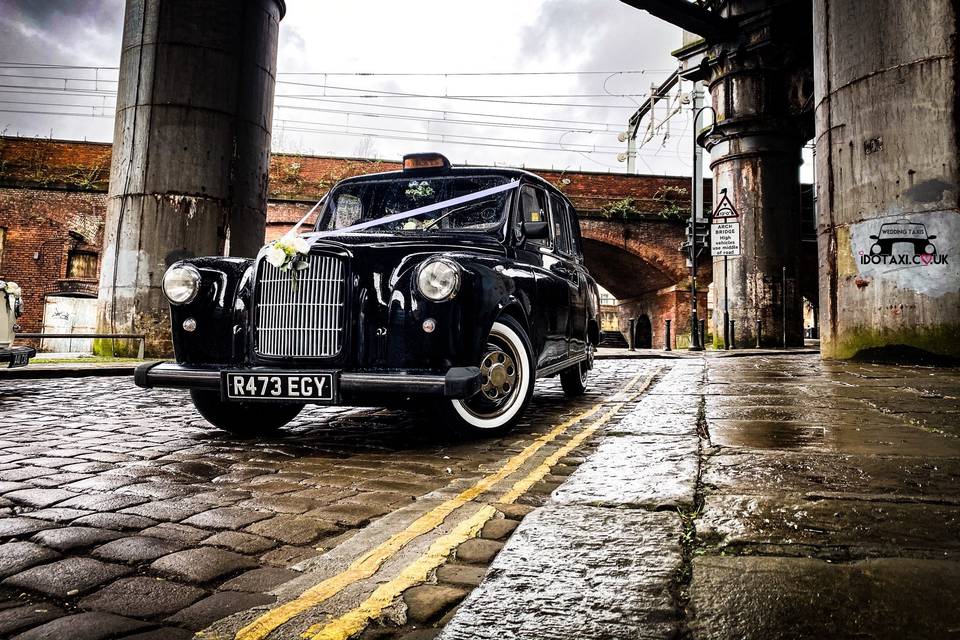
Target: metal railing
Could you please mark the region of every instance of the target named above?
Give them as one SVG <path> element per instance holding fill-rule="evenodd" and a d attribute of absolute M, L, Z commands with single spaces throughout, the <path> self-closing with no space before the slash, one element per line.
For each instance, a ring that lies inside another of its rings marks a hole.
<path fill-rule="evenodd" d="M 111 339 L 138 340 L 139 344 L 137 356 L 139 360 L 144 358 L 145 342 L 145 334 L 115 333 L 16 333 L 15 338 L 34 339 Z"/>

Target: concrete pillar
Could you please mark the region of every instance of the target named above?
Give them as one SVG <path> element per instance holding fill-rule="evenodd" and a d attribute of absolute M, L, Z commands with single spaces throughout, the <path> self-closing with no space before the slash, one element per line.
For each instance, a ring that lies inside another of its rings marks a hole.
<path fill-rule="evenodd" d="M 283 0 L 127 0 L 124 26 L 108 206 L 99 295 L 98 327 L 101 332 L 147 332 L 147 355 L 170 354 L 168 307 L 160 288 L 164 270 L 173 262 L 184 257 L 224 254 L 252 257 L 262 244 L 265 226 L 271 131 L 279 23 L 286 9 Z"/>
<path fill-rule="evenodd" d="M 755 344 L 757 319 L 761 327 L 761 346 L 781 347 L 785 321 L 788 346 L 803 346 L 802 296 L 799 289 L 800 213 L 799 169 L 802 141 L 790 131 L 778 131 L 779 123 L 755 113 L 749 124 L 720 125 L 717 130 L 724 135 L 722 140 L 711 145 L 711 167 L 714 173 L 714 201 L 719 202 L 724 188 L 739 216 L 741 239 L 741 255 L 728 257 L 725 271 L 723 257 L 714 257 L 714 310 L 723 309 L 725 295 L 731 321 L 735 321 L 736 331 L 735 342 L 741 344 Z M 761 80 L 752 75 L 738 77 L 722 77 L 710 86 L 719 120 L 729 117 L 723 106 L 728 91 L 754 92 Z M 723 311 L 714 314 L 714 335 L 723 335 Z"/>
<path fill-rule="evenodd" d="M 849 358 L 855 356 L 960 357 L 960 135 L 960 62 L 957 57 L 958 3 L 951 0 L 896 1 L 814 0 L 814 11 L 818 229 L 820 260 L 820 319 L 822 355 L 827 358 Z"/>
<path fill-rule="evenodd" d="M 714 258 L 714 335 L 723 336 L 723 312 L 725 299 L 736 328 L 735 344 L 755 345 L 758 320 L 762 346 L 782 346 L 785 332 L 788 346 L 803 346 L 802 299 L 799 283 L 801 209 L 799 174 L 802 144 L 812 136 L 812 87 L 810 27 L 810 5 L 802 0 L 733 0 L 724 4 L 720 14 L 734 27 L 725 40 L 688 39 L 675 54 L 681 61 L 681 78 L 708 85 L 714 114 L 707 110 L 699 123 L 700 133 L 716 122 L 704 144 L 710 152 L 715 204 L 724 190 L 739 215 L 742 255 L 728 258 L 725 278 L 723 257 Z"/>

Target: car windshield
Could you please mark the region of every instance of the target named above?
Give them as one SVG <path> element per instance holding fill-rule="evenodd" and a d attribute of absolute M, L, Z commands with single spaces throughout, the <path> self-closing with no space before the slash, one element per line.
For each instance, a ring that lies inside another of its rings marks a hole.
<path fill-rule="evenodd" d="M 316 227 L 317 232 L 340 229 L 437 204 L 441 207 L 418 214 L 369 227 L 370 232 L 436 233 L 442 231 L 488 232 L 501 227 L 507 211 L 511 191 L 507 190 L 470 200 L 469 195 L 510 182 L 506 176 L 476 176 L 416 177 L 407 176 L 342 184 L 333 189 Z M 469 198 L 449 206 L 442 206 L 443 202 L 462 197 Z"/>

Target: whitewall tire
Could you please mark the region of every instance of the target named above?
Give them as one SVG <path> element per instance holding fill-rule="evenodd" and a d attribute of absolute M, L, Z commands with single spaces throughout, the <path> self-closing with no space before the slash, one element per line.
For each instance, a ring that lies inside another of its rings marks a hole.
<path fill-rule="evenodd" d="M 480 362 L 481 376 L 481 390 L 471 398 L 450 401 L 451 414 L 459 431 L 472 436 L 495 435 L 508 432 L 522 415 L 532 395 L 536 373 L 529 340 L 522 326 L 510 316 L 503 316 L 494 323 L 489 335 L 486 348 Z"/>

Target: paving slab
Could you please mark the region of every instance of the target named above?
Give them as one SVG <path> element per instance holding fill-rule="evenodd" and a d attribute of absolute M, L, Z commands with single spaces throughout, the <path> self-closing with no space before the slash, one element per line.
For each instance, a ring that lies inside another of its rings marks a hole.
<path fill-rule="evenodd" d="M 52 561 L 61 558 L 60 554 L 55 551 L 32 542 L 9 542 L 0 545 L 0 578 L 4 578 L 39 564 Z"/>
<path fill-rule="evenodd" d="M 703 557 L 694 559 L 690 606 L 694 615 L 689 626 L 692 638 L 708 640 L 834 638 L 890 640 L 946 638 L 954 637 L 960 627 L 960 609 L 956 605 L 960 592 L 960 562 L 891 558 L 865 560 L 847 564 L 834 564 L 807 558 L 754 557 Z"/>
<path fill-rule="evenodd" d="M 786 493 L 812 494 L 837 493 L 865 494 L 901 498 L 922 498 L 945 501 L 960 501 L 957 490 L 960 485 L 960 458 L 937 456 L 888 456 L 811 452 L 782 452 L 775 456 L 753 450 L 722 450 L 710 457 L 704 469 L 703 481 L 712 492 L 745 495 L 771 495 Z"/>
<path fill-rule="evenodd" d="M 65 615 L 65 610 L 53 605 L 38 603 L 11 607 L 0 611 L 0 637 L 11 637 L 18 631 L 39 625 Z"/>
<path fill-rule="evenodd" d="M 954 506 L 854 500 L 821 499 L 809 500 L 804 498 L 735 496 L 709 496 L 697 525 L 700 532 L 709 530 L 727 546 L 778 545 L 783 547 L 780 552 L 788 555 L 810 553 L 803 546 L 828 547 L 842 547 L 853 550 L 858 554 L 881 555 L 913 554 L 922 556 L 955 557 L 960 553 L 960 509 Z"/>
<path fill-rule="evenodd" d="M 99 612 L 88 612 L 59 618 L 16 636 L 11 640 L 63 640 L 67 638 L 71 640 L 104 640 L 117 637 L 154 626 L 149 623 L 107 613 Z"/>
<path fill-rule="evenodd" d="M 237 612 L 272 603 L 276 600 L 275 596 L 267 594 L 230 591 L 219 591 L 169 617 L 166 621 L 196 631 L 200 631 L 218 620 Z"/>
<path fill-rule="evenodd" d="M 248 557 L 235 553 L 211 547 L 204 547 L 197 549 L 190 549 L 173 553 L 157 560 L 152 563 L 151 568 L 161 574 L 194 583 L 204 583 L 244 569 L 256 567 L 257 563 Z"/>
<path fill-rule="evenodd" d="M 41 530 L 53 528 L 59 526 L 58 524 L 45 520 L 21 516 L 0 518 L 0 538 L 25 535 L 34 533 Z"/>
<path fill-rule="evenodd" d="M 246 509 L 228 507 L 206 510 L 185 520 L 181 524 L 201 528 L 237 530 L 258 521 L 271 517 L 271 513 Z"/>
<path fill-rule="evenodd" d="M 104 560 L 134 564 L 148 562 L 183 549 L 182 545 L 172 541 L 142 536 L 132 536 L 113 541 L 96 548 L 91 555 Z"/>
<path fill-rule="evenodd" d="M 227 581 L 219 588 L 230 591 L 266 592 L 271 590 L 275 587 L 300 576 L 300 572 L 282 568 L 268 567 L 249 571 Z"/>
<path fill-rule="evenodd" d="M 82 609 L 103 611 L 131 616 L 150 618 L 173 613 L 188 606 L 205 595 L 205 591 L 195 587 L 161 579 L 148 577 L 133 577 L 119 580 L 106 587 L 95 592 L 79 601 Z"/>
<path fill-rule="evenodd" d="M 248 527 L 245 531 L 264 537 L 274 539 L 286 544 L 297 545 L 305 545 L 314 542 L 322 537 L 329 536 L 339 533 L 341 529 L 332 523 L 312 518 L 287 515 L 279 515 L 269 519 L 257 522 Z"/>
<path fill-rule="evenodd" d="M 202 541 L 203 544 L 207 545 L 223 547 L 236 552 L 247 554 L 261 553 L 277 546 L 278 542 L 274 540 L 253 534 L 233 531 L 221 531 Z"/>
<path fill-rule="evenodd" d="M 45 594 L 53 597 L 64 598 L 83 593 L 97 586 L 108 582 L 129 573 L 129 569 L 120 565 L 104 563 L 90 558 L 74 557 L 30 568 L 6 578 L 2 584 L 12 587 Z"/>
<path fill-rule="evenodd" d="M 455 555 L 456 559 L 461 562 L 471 564 L 486 564 L 490 562 L 503 547 L 504 543 L 498 541 L 475 538 L 462 543 L 457 549 Z"/>
<path fill-rule="evenodd" d="M 39 532 L 33 536 L 32 540 L 47 547 L 63 552 L 86 548 L 118 538 L 121 534 L 113 530 L 79 526 L 66 528 L 50 529 Z"/>
<path fill-rule="evenodd" d="M 406 609 L 406 617 L 409 622 L 422 623 L 428 622 L 437 618 L 445 611 L 453 605 L 461 601 L 468 593 L 467 589 L 460 587 L 445 585 L 426 584 L 407 589 L 402 596 Z"/>
<path fill-rule="evenodd" d="M 448 640 L 522 638 L 526 640 L 569 638 L 666 638 L 676 631 L 675 613 L 670 594 L 671 577 L 681 564 L 679 520 L 674 514 L 576 505 L 549 504 L 527 516 L 494 561 L 483 583 L 462 603 L 439 637 Z"/>
<path fill-rule="evenodd" d="M 552 499 L 559 503 L 601 505 L 634 508 L 644 506 L 651 508 L 667 503 L 676 505 L 693 503 L 698 467 L 697 455 L 698 441 L 696 436 L 682 438 L 666 436 L 612 436 L 603 440 L 593 455 L 570 476 L 566 483 L 554 492 Z"/>

